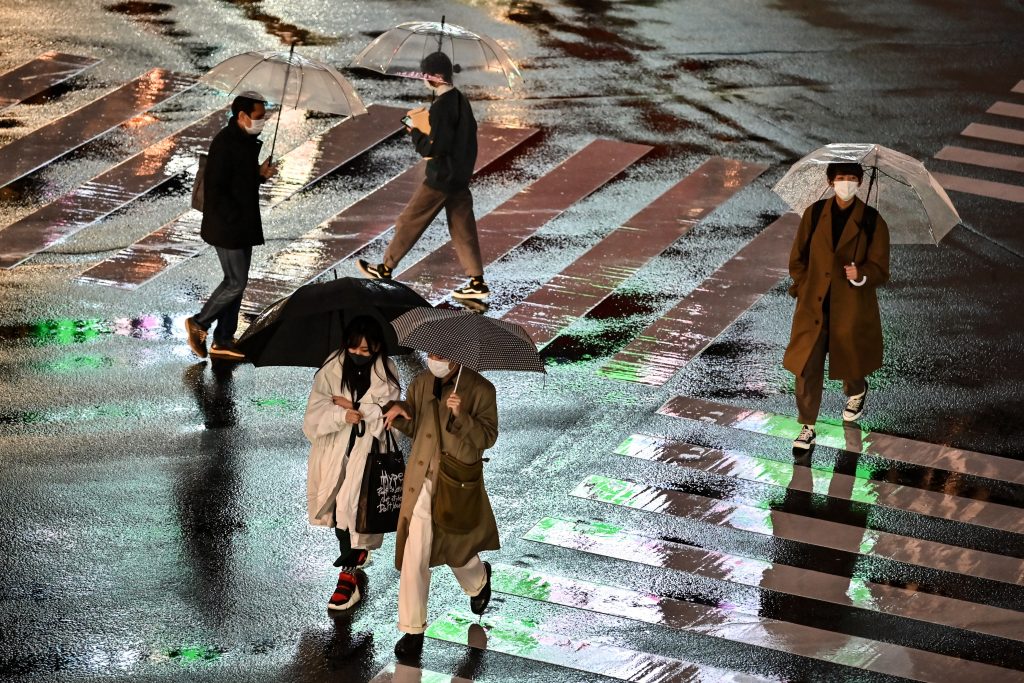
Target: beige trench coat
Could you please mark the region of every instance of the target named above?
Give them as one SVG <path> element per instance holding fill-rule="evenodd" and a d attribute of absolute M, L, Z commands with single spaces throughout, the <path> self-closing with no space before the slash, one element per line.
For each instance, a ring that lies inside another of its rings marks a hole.
<path fill-rule="evenodd" d="M 401 570 L 404 551 L 414 507 L 424 482 L 429 475 L 435 491 L 441 449 L 467 464 L 476 462 L 496 441 L 498 434 L 496 398 L 494 386 L 475 371 L 464 367 L 457 391 L 462 401 L 461 415 L 455 419 L 445 404 L 454 387 L 454 378 L 444 385 L 440 402 L 433 396 L 434 377 L 430 372 L 420 373 L 409 386 L 406 401 L 401 402 L 413 419 L 396 418 L 392 425 L 413 439 L 405 473 L 403 495 L 397 531 L 396 554 L 396 568 Z M 447 565 L 461 568 L 479 551 L 499 549 L 500 545 L 495 519 L 488 503 L 486 515 L 472 532 L 465 534 L 452 534 L 434 525 L 430 566 Z M 440 447 L 434 412 L 437 408 L 441 430 Z"/>
<path fill-rule="evenodd" d="M 858 197 L 842 232 L 837 247 L 833 250 L 831 216 L 833 197 L 825 202 L 816 230 L 811 224 L 812 206 L 805 210 L 792 247 L 789 268 L 793 281 L 789 294 L 797 298 L 790 339 L 783 362 L 785 368 L 797 375 L 802 373 L 821 330 L 823 299 L 831 289 L 829 340 L 829 378 L 857 381 L 882 366 L 883 339 L 876 289 L 889 280 L 889 232 L 885 221 L 879 215 L 870 243 L 861 226 L 866 205 Z M 856 262 L 860 273 L 868 278 L 862 287 L 852 286 L 845 277 L 844 266 Z"/>

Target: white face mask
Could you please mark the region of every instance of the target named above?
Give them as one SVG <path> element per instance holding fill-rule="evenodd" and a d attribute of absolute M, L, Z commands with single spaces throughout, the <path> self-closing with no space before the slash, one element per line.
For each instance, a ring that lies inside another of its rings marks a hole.
<path fill-rule="evenodd" d="M 435 377 L 442 378 L 446 377 L 451 371 L 451 364 L 449 361 L 427 358 L 426 362 L 428 369 Z"/>
<path fill-rule="evenodd" d="M 250 119 L 250 125 L 246 128 L 246 132 L 251 135 L 259 135 L 263 130 L 266 123 L 266 118 L 258 119 Z"/>
<path fill-rule="evenodd" d="M 837 196 L 844 201 L 850 201 L 856 194 L 859 187 L 859 182 L 855 181 L 834 181 L 834 191 Z"/>

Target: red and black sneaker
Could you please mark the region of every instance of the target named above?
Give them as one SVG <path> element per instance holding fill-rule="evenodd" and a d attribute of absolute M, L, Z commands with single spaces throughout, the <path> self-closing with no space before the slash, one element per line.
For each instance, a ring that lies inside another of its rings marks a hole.
<path fill-rule="evenodd" d="M 365 549 L 351 549 L 348 554 L 340 556 L 334 561 L 333 566 L 340 568 L 356 568 L 360 569 L 364 567 L 368 564 L 369 556 L 369 551 Z"/>
<path fill-rule="evenodd" d="M 339 575 L 337 586 L 328 603 L 328 609 L 337 610 L 345 610 L 349 609 L 359 602 L 361 598 L 356 577 L 353 573 L 342 571 Z"/>

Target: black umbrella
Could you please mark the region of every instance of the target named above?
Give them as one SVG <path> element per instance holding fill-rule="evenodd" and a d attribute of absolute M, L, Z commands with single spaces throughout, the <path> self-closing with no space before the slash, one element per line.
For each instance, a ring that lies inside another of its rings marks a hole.
<path fill-rule="evenodd" d="M 418 308 L 406 312 L 392 322 L 400 343 L 421 351 L 434 354 L 474 370 L 499 370 L 545 372 L 544 365 L 529 334 L 519 325 L 470 312 L 438 308 Z"/>
<path fill-rule="evenodd" d="M 304 286 L 265 309 L 238 341 L 238 346 L 255 366 L 281 366 L 320 367 L 329 355 L 342 345 L 344 324 L 359 316 L 369 316 L 377 321 L 383 332 L 387 351 L 391 355 L 407 353 L 411 350 L 399 345 L 390 321 L 410 309 L 430 305 L 421 296 L 404 285 L 394 281 L 345 277 L 336 280 Z"/>

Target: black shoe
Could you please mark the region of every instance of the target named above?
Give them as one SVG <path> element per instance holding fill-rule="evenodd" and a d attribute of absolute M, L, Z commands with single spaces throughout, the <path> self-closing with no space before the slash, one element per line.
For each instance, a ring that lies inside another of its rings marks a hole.
<path fill-rule="evenodd" d="M 453 291 L 452 296 L 457 299 L 471 299 L 481 301 L 488 298 L 490 291 L 482 276 L 478 277 L 472 277 L 467 284 L 460 288 Z"/>
<path fill-rule="evenodd" d="M 402 638 L 396 643 L 394 650 L 395 654 L 400 661 L 418 660 L 422 652 L 424 637 L 422 633 L 420 634 L 404 634 Z"/>
<path fill-rule="evenodd" d="M 235 346 L 234 342 L 229 342 L 223 343 L 215 341 L 211 346 L 209 353 L 211 357 L 219 359 L 240 362 L 245 361 L 245 354 Z"/>
<path fill-rule="evenodd" d="M 371 279 L 379 279 L 390 280 L 392 276 L 392 269 L 383 263 L 375 265 L 369 263 L 362 259 L 357 260 L 357 266 L 364 276 Z"/>
<path fill-rule="evenodd" d="M 471 611 L 477 615 L 482 615 L 488 606 L 491 595 L 491 565 L 487 562 L 483 562 L 487 577 L 485 585 L 478 595 L 471 597 L 470 602 Z"/>
<path fill-rule="evenodd" d="M 854 422 L 860 419 L 863 414 L 866 401 L 867 389 L 860 394 L 855 396 L 848 397 L 845 408 L 842 414 L 842 418 L 844 422 Z"/>
<path fill-rule="evenodd" d="M 195 322 L 194 317 L 189 317 L 184 321 L 184 325 L 188 340 L 188 344 L 195 355 L 200 358 L 206 358 L 208 354 L 206 346 L 206 340 L 208 332 Z"/>
<path fill-rule="evenodd" d="M 803 425 L 801 431 L 792 444 L 794 451 L 806 451 L 813 447 L 816 441 L 816 433 L 814 427 L 811 425 Z"/>

